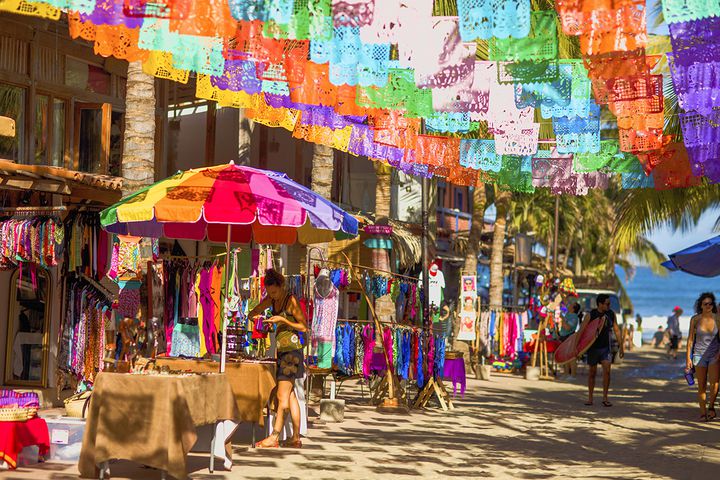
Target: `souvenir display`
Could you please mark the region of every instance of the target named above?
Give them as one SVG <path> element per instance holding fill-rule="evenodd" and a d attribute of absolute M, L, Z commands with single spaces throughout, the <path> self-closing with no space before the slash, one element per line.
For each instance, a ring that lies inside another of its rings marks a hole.
<path fill-rule="evenodd" d="M 673 82 L 668 86 L 656 68 L 661 55 L 647 55 L 648 38 L 645 2 L 557 0 L 555 10 L 535 10 L 528 0 L 458 0 L 457 17 L 433 16 L 433 1 L 286 0 L 270 1 L 242 0 L 164 1 L 152 4 L 135 0 L 46 1 L 3 2 L 0 9 L 57 20 L 61 10 L 68 12 L 71 37 L 92 41 L 98 54 L 142 63 L 145 73 L 183 83 L 196 76 L 196 96 L 246 110 L 246 116 L 261 124 L 286 129 L 295 137 L 389 164 L 404 172 L 469 186 L 488 181 L 522 193 L 549 187 L 556 193 L 583 195 L 591 189 L 605 189 L 610 175 L 622 175 L 624 188 L 676 188 L 720 180 L 717 115 L 720 104 L 713 52 L 717 50 L 718 17 L 698 2 L 663 2 L 664 15 L 669 24 L 673 51 L 667 54 Z M 675 89 L 682 110 L 679 114 L 685 148 L 667 147 L 673 139 L 664 136 L 664 89 Z M 558 168 L 548 175 L 546 162 L 517 160 L 544 154 L 539 141 L 556 143 Z M 578 38 L 581 59 L 559 58 L 559 35 Z M 624 162 L 610 162 L 603 138 L 615 138 Z M 552 137 L 545 138 L 533 112 L 538 108 L 543 119 L 551 119 Z M 477 41 L 487 41 L 487 57 L 477 61 Z M 601 108 L 612 115 L 601 122 Z M 602 165 L 602 173 L 596 175 L 594 165 Z"/>

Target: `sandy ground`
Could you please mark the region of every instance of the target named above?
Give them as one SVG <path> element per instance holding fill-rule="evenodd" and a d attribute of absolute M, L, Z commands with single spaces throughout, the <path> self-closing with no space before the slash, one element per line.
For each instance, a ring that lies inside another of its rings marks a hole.
<path fill-rule="evenodd" d="M 251 450 L 241 444 L 235 447 L 233 471 L 208 474 L 206 457 L 193 455 L 188 462 L 192 478 L 282 479 L 299 478 L 325 479 L 400 478 L 448 478 L 703 479 L 720 478 L 720 420 L 707 424 L 696 421 L 695 391 L 684 382 L 681 361 L 673 362 L 664 359 L 660 352 L 647 348 L 628 354 L 623 365 L 614 368 L 611 398 L 615 405 L 609 409 L 599 405 L 599 394 L 593 407 L 584 406 L 587 369 L 581 371 L 577 379 L 552 382 L 530 382 L 516 376 L 496 375 L 489 381 L 469 380 L 465 398 L 456 400 L 457 408 L 449 414 L 435 408 L 404 415 L 383 414 L 366 405 L 355 386 L 344 386 L 339 395 L 347 400 L 346 418 L 343 423 L 322 424 L 316 419 L 312 422 L 310 434 L 302 450 Z M 77 478 L 76 466 L 71 464 L 46 463 L 12 472 L 1 472 L 0 477 L 9 479 L 48 479 L 61 480 Z M 159 479 L 159 472 L 121 461 L 111 464 L 113 478 Z"/>

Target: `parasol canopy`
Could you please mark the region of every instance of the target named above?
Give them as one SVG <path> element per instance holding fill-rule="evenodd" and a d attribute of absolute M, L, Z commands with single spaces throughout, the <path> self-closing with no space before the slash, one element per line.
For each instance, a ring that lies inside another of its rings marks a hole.
<path fill-rule="evenodd" d="M 261 244 L 292 244 L 296 242 L 307 244 L 331 241 L 336 236 L 355 236 L 359 230 L 357 219 L 318 194 L 292 180 L 283 173 L 236 165 L 232 162 L 227 164 L 178 172 L 172 176 L 142 189 L 101 212 L 101 224 L 110 233 L 144 237 L 215 241 L 226 242 L 229 228 L 232 243 L 248 243 L 252 240 Z"/>
<path fill-rule="evenodd" d="M 697 276 L 708 277 L 712 277 L 720 275 L 720 236 L 717 236 L 680 251 L 669 255 L 670 259 L 661 265 L 672 271 L 680 270 Z"/>

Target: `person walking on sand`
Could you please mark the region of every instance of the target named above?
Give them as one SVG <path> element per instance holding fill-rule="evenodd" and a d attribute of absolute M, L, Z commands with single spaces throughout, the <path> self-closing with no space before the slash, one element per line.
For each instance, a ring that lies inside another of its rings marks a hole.
<path fill-rule="evenodd" d="M 665 333 L 662 326 L 658 326 L 658 329 L 653 336 L 654 348 L 660 348 L 660 347 L 663 343 L 665 339 Z"/>
<path fill-rule="evenodd" d="M 603 376 L 603 398 L 602 405 L 611 408 L 612 404 L 608 398 L 612 360 L 611 343 L 611 336 L 613 332 L 618 340 L 620 358 L 624 358 L 624 344 L 615 314 L 610 308 L 610 297 L 605 294 L 599 294 L 596 300 L 597 308 L 592 310 L 588 318 L 582 322 L 579 332 L 580 336 L 590 322 L 599 318 L 603 320 L 600 332 L 595 341 L 587 352 L 587 362 L 589 366 L 588 381 L 588 399 L 585 405 L 592 407 L 596 373 L 598 364 L 602 364 Z"/>
<path fill-rule="evenodd" d="M 708 421 L 716 418 L 715 403 L 718 393 L 720 370 L 720 341 L 718 334 L 720 327 L 720 317 L 718 313 L 715 297 L 712 293 L 702 293 L 695 304 L 696 315 L 691 318 L 687 347 L 686 365 L 688 373 L 694 368 L 697 380 L 698 394 L 698 401 L 701 412 L 700 421 Z M 710 386 L 710 395 L 706 402 L 707 382 Z"/>
<path fill-rule="evenodd" d="M 669 338 L 668 356 L 673 358 L 674 360 L 677 359 L 677 352 L 679 345 L 681 335 L 680 324 L 680 318 L 683 313 L 682 307 L 675 306 L 672 315 L 668 317 L 666 332 Z"/>

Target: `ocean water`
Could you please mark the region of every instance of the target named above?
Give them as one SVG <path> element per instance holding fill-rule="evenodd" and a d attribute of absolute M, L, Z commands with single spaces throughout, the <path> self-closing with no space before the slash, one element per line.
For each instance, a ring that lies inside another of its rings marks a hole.
<path fill-rule="evenodd" d="M 636 273 L 631 280 L 626 279 L 623 271 L 619 270 L 618 273 L 633 304 L 635 311 L 643 317 L 643 339 L 651 338 L 659 325 L 666 326 L 667 319 L 676 305 L 681 307 L 685 312 L 681 320 L 681 329 L 686 338 L 690 318 L 694 312 L 694 304 L 700 293 L 709 291 L 714 293 L 720 302 L 720 277 L 712 278 L 697 277 L 683 272 L 670 272 L 665 276 L 657 276 L 647 267 L 638 267 Z"/>

